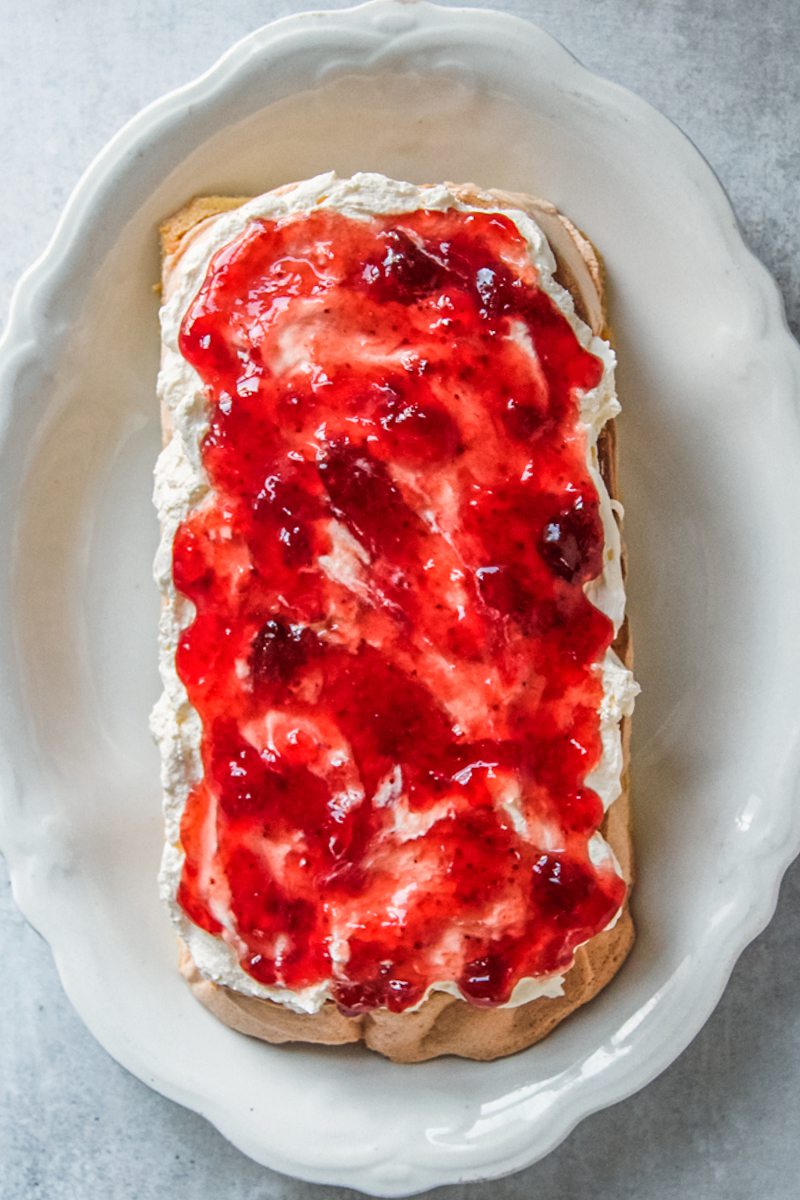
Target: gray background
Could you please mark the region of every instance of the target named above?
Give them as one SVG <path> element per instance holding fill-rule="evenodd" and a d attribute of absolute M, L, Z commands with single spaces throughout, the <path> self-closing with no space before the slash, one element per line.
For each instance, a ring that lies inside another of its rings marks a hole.
<path fill-rule="evenodd" d="M 743 954 L 720 1005 L 701 1034 L 667 1073 L 633 1098 L 584 1122 L 558 1151 L 532 1169 L 503 1181 L 440 1190 L 445 1200 L 545 1196 L 550 1200 L 753 1200 L 795 1200 L 800 1195 L 796 1143 L 800 1128 L 800 862 L 784 880 L 777 913 L 768 930 Z M 100 1049 L 70 1008 L 60 988 L 48 948 L 25 923 L 12 902 L 4 865 L 0 862 L 0 1192 L 1 1199 L 94 1200 L 104 1199 L 330 1200 L 356 1194 L 294 1182 L 257 1166 L 239 1154 L 200 1118 L 171 1104 L 128 1075 Z M 795 334 L 800 327 L 800 7 L 795 0 L 495 0 L 494 6 L 535 20 L 567 45 L 589 67 L 629 87 L 669 115 L 693 140 L 714 168 L 732 199 L 747 241 L 780 281 Z M 5 320 L 11 290 L 22 269 L 42 250 L 76 178 L 112 134 L 147 102 L 206 69 L 233 41 L 275 16 L 314 6 L 301 0 L 71 0 L 0 0 L 0 100 L 4 151 L 0 173 L 0 312 Z"/>

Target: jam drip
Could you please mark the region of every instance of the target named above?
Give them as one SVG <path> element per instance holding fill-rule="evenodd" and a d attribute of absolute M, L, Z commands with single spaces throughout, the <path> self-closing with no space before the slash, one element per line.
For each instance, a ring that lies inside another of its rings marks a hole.
<path fill-rule="evenodd" d="M 568 969 L 575 948 L 608 925 L 626 891 L 609 858 L 593 863 L 588 847 L 604 816 L 599 799 L 583 782 L 601 758 L 599 665 L 613 638 L 611 622 L 586 599 L 583 586 L 602 571 L 603 535 L 577 394 L 598 384 L 602 368 L 539 285 L 518 228 L 502 214 L 427 211 L 361 220 L 321 210 L 277 221 L 257 220 L 215 256 L 180 329 L 180 350 L 206 386 L 210 420 L 201 455 L 212 489 L 176 532 L 173 557 L 175 586 L 197 609 L 177 650 L 177 670 L 202 721 L 203 779 L 188 797 L 181 827 L 185 862 L 177 899 L 193 922 L 227 940 L 252 978 L 295 990 L 327 983 L 342 1012 L 407 1009 L 436 981 L 453 981 L 475 1005 L 507 1002 L 517 980 Z"/>

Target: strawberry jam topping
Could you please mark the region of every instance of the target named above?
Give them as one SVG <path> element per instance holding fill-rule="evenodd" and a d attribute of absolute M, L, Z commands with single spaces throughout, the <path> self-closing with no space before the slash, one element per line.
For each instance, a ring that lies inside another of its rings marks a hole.
<path fill-rule="evenodd" d="M 587 600 L 583 586 L 602 571 L 604 538 L 579 410 L 579 392 L 597 386 L 603 370 L 539 284 L 520 232 L 503 214 L 428 211 L 358 220 L 320 208 L 300 217 L 256 221 L 216 255 L 180 329 L 180 351 L 205 384 L 210 423 L 201 451 L 211 490 L 178 529 L 173 554 L 175 585 L 197 610 L 177 648 L 177 670 L 201 719 L 204 774 L 185 804 L 181 835 L 185 861 L 178 899 L 190 920 L 231 944 L 245 971 L 260 982 L 296 990 L 326 983 L 344 1013 L 413 1007 L 433 982 L 451 981 L 478 1006 L 505 1003 L 519 979 L 565 971 L 576 947 L 606 927 L 626 892 L 609 856 L 590 855 L 589 843 L 604 818 L 599 797 L 583 782 L 601 758 L 599 665 L 613 638 L 611 622 Z"/>

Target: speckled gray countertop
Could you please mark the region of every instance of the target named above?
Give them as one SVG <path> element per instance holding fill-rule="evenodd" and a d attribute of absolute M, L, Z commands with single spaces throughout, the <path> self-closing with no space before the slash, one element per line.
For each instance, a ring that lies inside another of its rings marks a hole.
<path fill-rule="evenodd" d="M 713 1017 L 682 1057 L 644 1092 L 584 1122 L 554 1154 L 523 1173 L 499 1182 L 443 1189 L 454 1198 L 529 1198 L 600 1200 L 796 1200 L 800 1193 L 796 1160 L 800 1117 L 800 862 L 784 880 L 776 916 L 764 934 L 746 950 Z M 93 1040 L 63 996 L 48 949 L 17 912 L 0 862 L 0 1197 L 4 1200 L 85 1200 L 223 1197 L 227 1200 L 328 1200 L 356 1194 L 287 1180 L 248 1161 L 200 1118 L 173 1105 L 125 1073 Z M 731 196 L 747 241 L 779 280 L 795 334 L 800 326 L 800 15 L 796 0 L 495 0 L 494 6 L 533 19 L 563 42 L 588 66 L 637 92 L 672 118 L 699 146 Z M 15 279 L 44 246 L 70 190 L 89 161 L 121 124 L 147 102 L 199 73 L 235 40 L 273 17 L 309 7 L 298 0 L 191 1 L 163 0 L 36 0 L 28 6 L 5 4 L 0 55 L 3 122 L 3 169 L 0 173 L 0 311 L 4 319 Z"/>

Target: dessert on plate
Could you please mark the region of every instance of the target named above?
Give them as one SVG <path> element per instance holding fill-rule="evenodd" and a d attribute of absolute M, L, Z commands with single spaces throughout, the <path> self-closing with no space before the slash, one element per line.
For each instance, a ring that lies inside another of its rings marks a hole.
<path fill-rule="evenodd" d="M 162 754 L 167 838 L 160 883 L 181 940 L 181 969 L 197 998 L 227 1025 L 268 1041 L 357 1042 L 402 1062 L 450 1054 L 489 1060 L 532 1044 L 609 982 L 632 945 L 627 749 L 635 686 L 630 669 L 613 419 L 618 410 L 597 253 L 570 221 L 543 200 L 464 185 L 417 186 L 366 173 L 343 180 L 330 173 L 248 199 L 212 196 L 195 199 L 162 226 L 163 274 L 161 401 L 165 444 L 156 469 L 156 498 L 163 534 L 155 569 L 163 598 L 159 660 L 165 689 L 152 717 Z"/>

